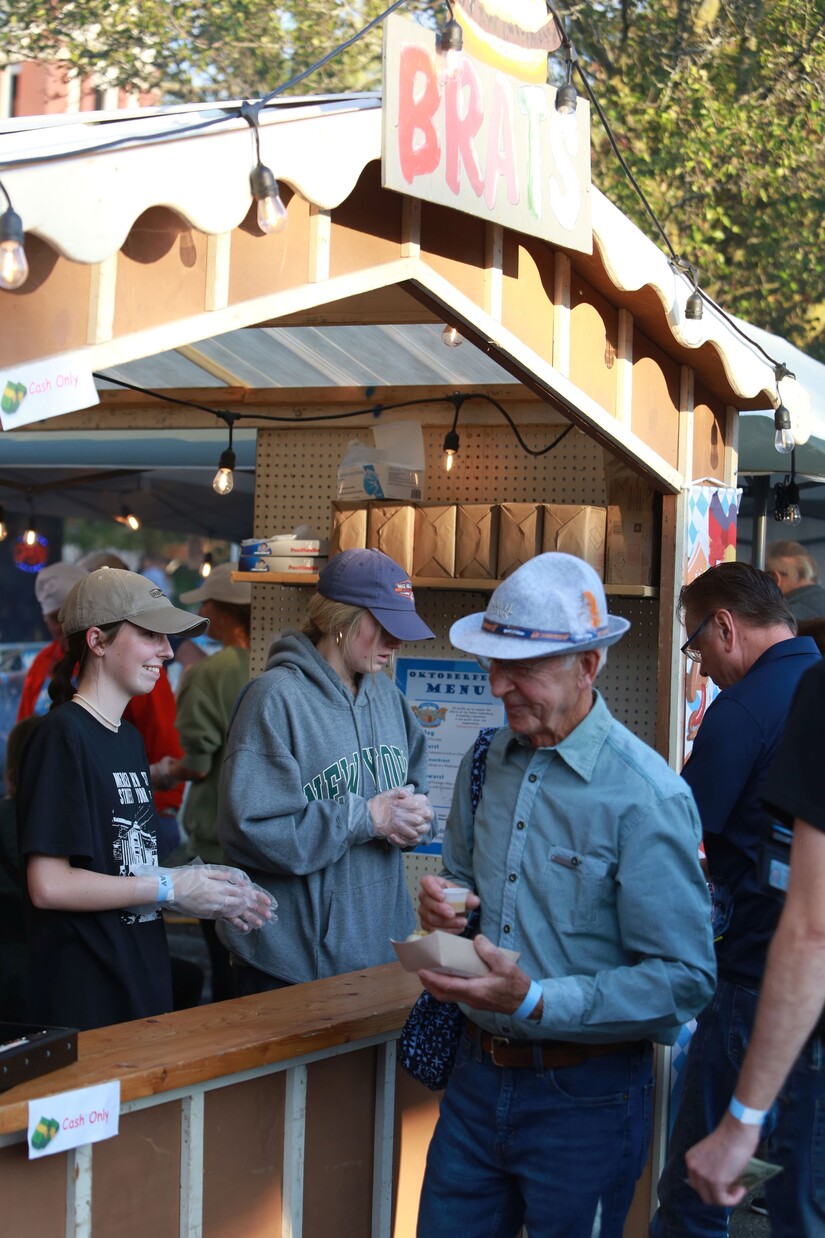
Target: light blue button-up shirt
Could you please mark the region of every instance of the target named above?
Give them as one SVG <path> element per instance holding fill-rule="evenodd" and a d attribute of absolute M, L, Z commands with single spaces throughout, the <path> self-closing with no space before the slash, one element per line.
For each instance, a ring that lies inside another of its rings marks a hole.
<path fill-rule="evenodd" d="M 587 717 L 557 747 L 533 749 L 504 727 L 495 735 L 487 755 L 486 781 L 474 822 L 470 798 L 471 753 L 464 757 L 458 776 L 443 845 L 444 874 L 478 893 L 481 900 L 481 930 L 494 944 L 520 951 L 519 965 L 543 987 L 543 1011 L 539 1022 L 462 1007 L 472 1020 L 492 1033 L 518 1039 L 534 1038 L 603 1042 L 645 1038 L 673 1044 L 681 1026 L 702 1009 L 714 991 L 715 971 L 708 890 L 699 865 L 700 821 L 690 789 L 656 752 L 613 719 L 598 691 Z"/>

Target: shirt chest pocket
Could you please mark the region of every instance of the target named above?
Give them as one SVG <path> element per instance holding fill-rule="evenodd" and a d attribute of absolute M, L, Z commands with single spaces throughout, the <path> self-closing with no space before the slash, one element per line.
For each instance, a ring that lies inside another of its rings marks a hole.
<path fill-rule="evenodd" d="M 550 851 L 543 871 L 542 886 L 549 921 L 556 928 L 574 932 L 581 932 L 591 930 L 600 918 L 611 906 L 614 900 L 614 886 L 608 861 L 555 845 Z"/>

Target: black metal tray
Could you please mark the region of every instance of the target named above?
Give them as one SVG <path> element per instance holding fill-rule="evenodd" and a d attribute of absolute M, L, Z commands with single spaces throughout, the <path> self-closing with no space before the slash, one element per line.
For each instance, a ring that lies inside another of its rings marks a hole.
<path fill-rule="evenodd" d="M 77 1033 L 76 1029 L 56 1028 L 45 1028 L 41 1025 L 0 1023 L 0 1092 L 44 1074 L 71 1064 L 77 1060 Z"/>

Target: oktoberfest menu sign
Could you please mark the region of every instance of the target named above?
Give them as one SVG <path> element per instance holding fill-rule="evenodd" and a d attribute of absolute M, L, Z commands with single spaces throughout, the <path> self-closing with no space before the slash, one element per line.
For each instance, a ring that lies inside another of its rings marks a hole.
<path fill-rule="evenodd" d="M 504 706 L 491 693 L 488 674 L 474 661 L 401 658 L 396 663 L 396 682 L 406 697 L 426 736 L 428 748 L 429 794 L 436 815 L 439 835 L 443 834 L 459 765 L 466 752 L 471 748 L 480 729 L 491 726 L 502 726 L 505 721 Z M 423 849 L 440 851 L 440 842 Z"/>

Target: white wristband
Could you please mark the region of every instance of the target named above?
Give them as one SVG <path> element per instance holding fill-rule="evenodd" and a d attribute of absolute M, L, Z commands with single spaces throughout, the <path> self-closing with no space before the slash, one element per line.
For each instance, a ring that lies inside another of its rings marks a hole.
<path fill-rule="evenodd" d="M 543 995 L 541 987 L 535 980 L 531 980 L 530 987 L 521 1004 L 513 1013 L 511 1017 L 514 1019 L 527 1019 L 537 1006 Z"/>
<path fill-rule="evenodd" d="M 173 882 L 171 877 L 167 874 L 158 874 L 157 878 L 158 882 L 158 892 L 157 901 L 159 905 L 165 903 L 172 897 L 173 891 Z"/>
<path fill-rule="evenodd" d="M 732 1116 L 744 1125 L 755 1126 L 761 1126 L 767 1115 L 768 1110 L 760 1110 L 743 1105 L 734 1095 L 730 1101 L 728 1109 Z"/>

